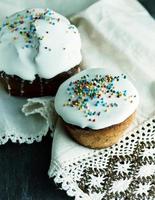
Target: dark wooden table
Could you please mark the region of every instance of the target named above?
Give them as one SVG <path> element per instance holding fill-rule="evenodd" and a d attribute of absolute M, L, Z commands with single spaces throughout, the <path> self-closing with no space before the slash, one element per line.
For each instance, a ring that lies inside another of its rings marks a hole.
<path fill-rule="evenodd" d="M 51 152 L 52 139 L 48 136 L 44 137 L 42 142 L 38 143 L 34 143 L 30 145 L 24 144 L 14 144 L 10 142 L 4 145 L 0 146 L 0 200 L 72 200 L 73 198 L 68 197 L 65 192 L 58 189 L 55 185 L 53 181 L 48 178 L 47 172 L 50 164 Z M 140 2 L 146 7 L 153 16 L 155 16 L 155 0 L 141 0 Z"/>

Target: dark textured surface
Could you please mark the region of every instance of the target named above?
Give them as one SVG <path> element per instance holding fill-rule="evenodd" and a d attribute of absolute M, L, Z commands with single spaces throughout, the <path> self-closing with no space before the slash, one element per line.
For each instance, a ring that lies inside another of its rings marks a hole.
<path fill-rule="evenodd" d="M 59 190 L 55 185 L 52 179 L 49 179 L 47 174 L 50 163 L 51 153 L 51 146 L 52 140 L 50 136 L 46 136 L 41 143 L 35 143 L 30 145 L 26 144 L 14 144 L 10 142 L 4 145 L 0 146 L 0 200 L 68 200 L 73 199 L 66 196 L 64 191 Z"/>
<path fill-rule="evenodd" d="M 139 1 L 148 11 L 154 18 L 155 16 L 155 0 L 139 0 Z M 148 26 L 148 28 L 149 28 L 149 27 Z"/>
<path fill-rule="evenodd" d="M 70 200 L 74 198 L 68 198 L 64 191 L 58 190 L 53 181 L 49 179 L 47 173 L 49 166 L 50 162 L 51 146 L 52 141 L 50 137 L 45 137 L 41 143 L 35 143 L 31 145 L 23 144 L 21 145 L 17 144 L 13 144 L 10 142 L 4 145 L 0 146 L 0 200 Z M 141 0 L 142 4 L 146 7 L 153 16 L 155 16 L 155 0 Z"/>

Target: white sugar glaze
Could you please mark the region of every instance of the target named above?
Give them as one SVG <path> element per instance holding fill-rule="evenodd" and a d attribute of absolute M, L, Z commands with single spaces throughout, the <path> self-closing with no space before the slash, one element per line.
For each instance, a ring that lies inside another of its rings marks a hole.
<path fill-rule="evenodd" d="M 77 66 L 81 61 L 81 42 L 79 33 L 76 27 L 69 22 L 65 17 L 49 9 L 29 9 L 16 13 L 11 16 L 6 18 L 4 22 L 0 26 L 0 71 L 3 71 L 7 74 L 12 75 L 16 75 L 25 80 L 34 81 L 36 73 L 41 78 L 49 79 L 62 72 L 67 71 L 71 68 Z"/>
<path fill-rule="evenodd" d="M 122 122 L 135 112 L 139 102 L 139 96 L 136 89 L 132 84 L 126 77 L 126 76 L 115 71 L 112 71 L 108 69 L 102 68 L 93 68 L 82 71 L 74 76 L 67 80 L 60 86 L 55 99 L 55 108 L 58 114 L 62 117 L 65 122 L 78 126 L 82 128 L 88 127 L 92 129 L 100 129 L 108 127 Z M 74 82 L 81 79 L 81 77 L 86 76 L 86 79 L 89 84 L 87 87 L 83 87 L 87 94 L 91 92 L 90 85 L 91 81 L 96 77 L 96 75 L 100 76 L 104 78 L 106 77 L 112 77 L 112 81 L 108 82 L 102 82 L 106 85 L 105 89 L 103 86 L 103 91 L 98 93 L 101 94 L 99 98 L 95 97 L 91 99 L 88 95 L 83 96 L 81 101 L 79 98 L 77 105 L 75 105 L 75 101 L 77 102 L 78 95 L 73 92 L 75 87 Z M 82 103 L 82 108 L 79 109 L 80 102 L 85 100 L 83 99 L 88 100 L 85 109 Z M 119 77 L 119 81 L 113 77 Z M 70 102 L 74 102 L 74 106 L 70 106 L 73 104 Z M 115 92 L 111 94 L 110 90 Z M 95 115 L 91 114 L 95 112 Z M 68 101 L 70 104 L 67 104 Z M 99 103 L 96 102 L 99 101 Z"/>

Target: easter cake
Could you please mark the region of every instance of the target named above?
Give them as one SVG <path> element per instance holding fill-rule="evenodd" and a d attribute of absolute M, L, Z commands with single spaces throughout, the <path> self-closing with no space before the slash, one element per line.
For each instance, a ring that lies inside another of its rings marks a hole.
<path fill-rule="evenodd" d="M 67 80 L 60 86 L 56 95 L 55 102 L 55 107 L 56 111 L 63 121 L 66 129 L 70 136 L 79 143 L 87 147 L 94 148 L 103 148 L 108 147 L 118 142 L 121 137 L 126 129 L 131 125 L 135 118 L 135 115 L 139 100 L 139 97 L 136 89 L 133 85 L 127 78 L 127 76 L 118 72 L 104 68 L 90 68 L 92 69 L 87 69 L 73 76 Z"/>
<path fill-rule="evenodd" d="M 81 42 L 79 33 L 76 27 L 69 22 L 65 17 L 49 9 L 34 8 L 36 9 L 27 9 L 16 13 L 6 18 L 0 26 L 0 77 L 5 87 L 11 95 L 31 97 L 38 96 L 55 95 L 60 84 L 67 79 L 79 71 L 79 65 L 81 61 Z"/>

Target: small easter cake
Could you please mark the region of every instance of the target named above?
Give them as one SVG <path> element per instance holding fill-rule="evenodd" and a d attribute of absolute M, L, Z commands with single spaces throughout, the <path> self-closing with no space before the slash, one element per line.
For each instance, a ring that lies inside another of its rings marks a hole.
<path fill-rule="evenodd" d="M 49 9 L 42 9 L 37 8 L 33 9 L 26 9 L 6 18 L 2 24 L 0 24 L 0 75 L 1 79 L 8 91 L 11 95 L 31 97 L 38 96 L 55 95 L 60 84 L 71 76 L 79 71 L 79 65 L 81 61 L 81 42 L 79 33 L 76 27 L 69 22 L 65 17 Z"/>
<path fill-rule="evenodd" d="M 135 117 L 136 110 L 139 102 L 139 97 L 137 92 L 135 88 L 125 75 L 109 69 L 105 68 L 92 68 L 83 71 L 73 76 L 67 80 L 60 86 L 56 95 L 55 102 L 55 109 L 59 116 L 63 119 L 65 128 L 72 138 L 76 140 L 80 144 L 92 148 L 103 148 L 108 147 L 118 142 L 118 141 L 123 134 L 126 129 L 130 126 L 133 121 Z"/>

